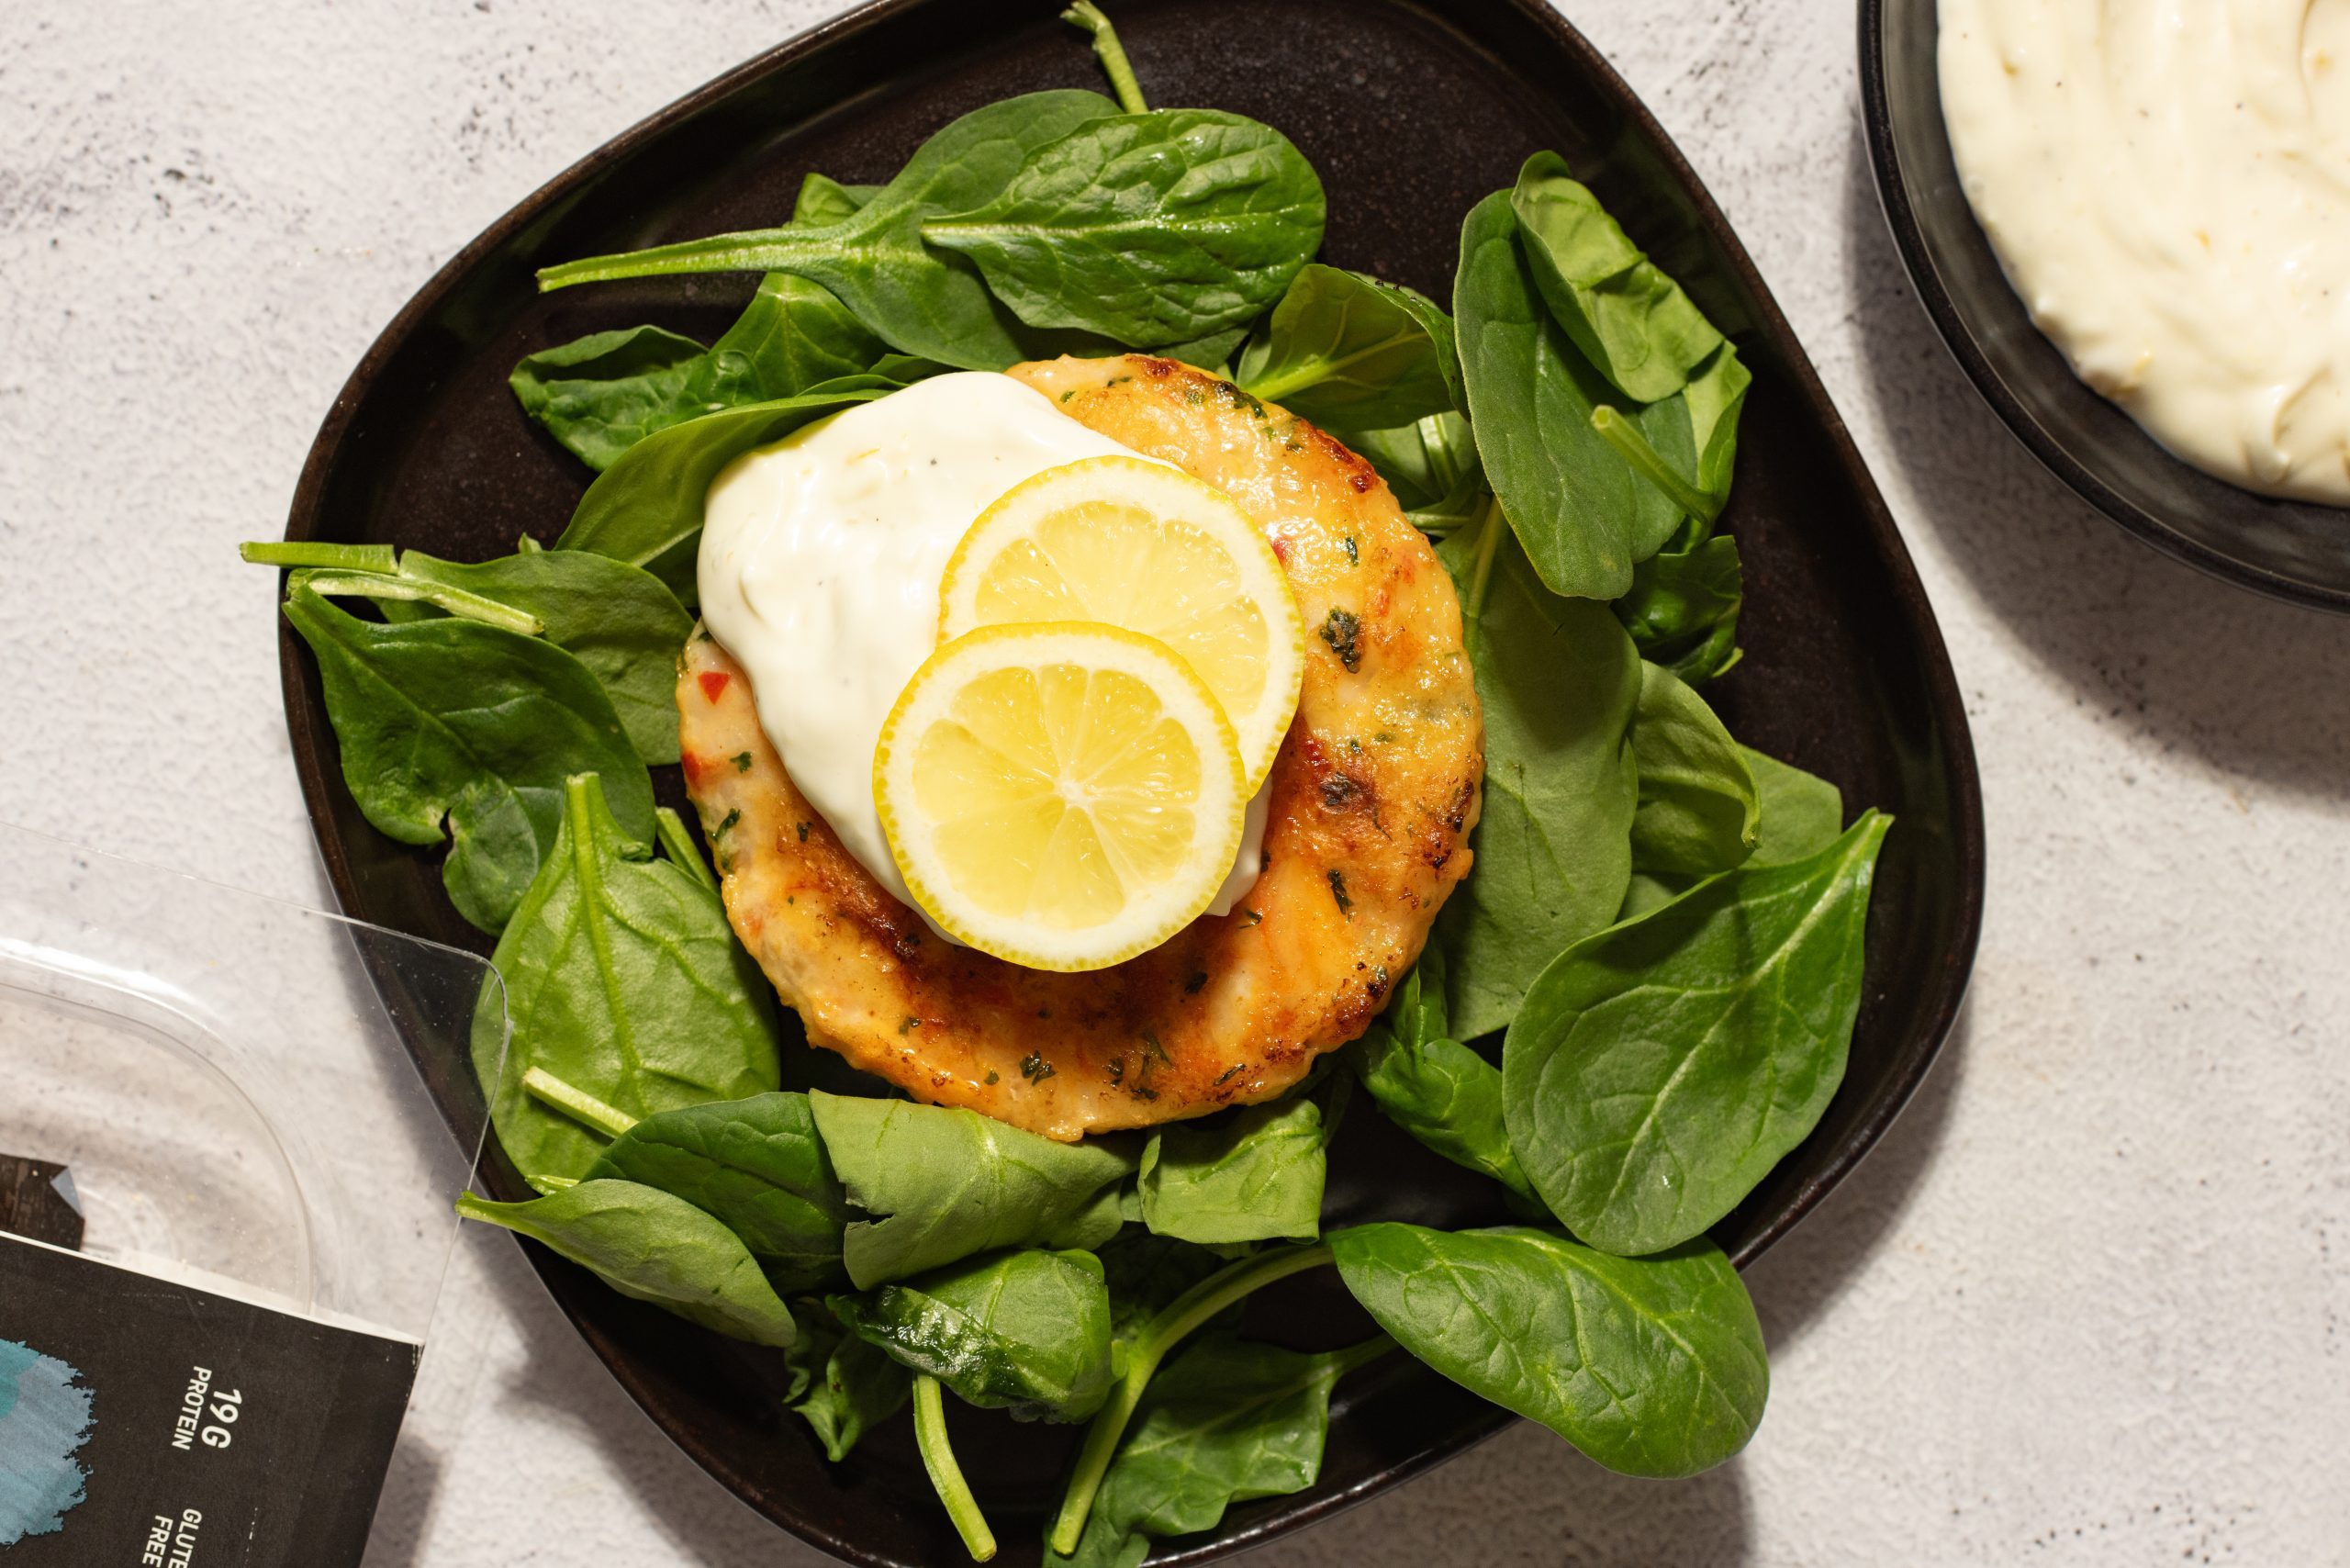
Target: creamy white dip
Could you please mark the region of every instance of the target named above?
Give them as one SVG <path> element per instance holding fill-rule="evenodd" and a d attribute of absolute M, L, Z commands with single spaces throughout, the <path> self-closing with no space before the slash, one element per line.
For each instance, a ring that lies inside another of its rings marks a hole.
<path fill-rule="evenodd" d="M 978 515 L 1012 487 L 1048 468 L 1098 455 L 1139 455 L 1061 414 L 1043 395 L 1003 375 L 977 372 L 943 375 L 812 424 L 727 466 L 709 489 L 697 576 L 706 627 L 750 678 L 761 726 L 799 789 L 852 856 L 897 898 L 913 906 L 885 837 L 873 796 L 873 760 L 882 723 L 910 678 L 936 645 L 940 588 L 947 558 Z M 1225 914 L 1257 879 L 1268 806 L 1262 791 L 1251 804 L 1237 863 L 1210 910 Z"/>
<path fill-rule="evenodd" d="M 1940 0 L 1939 68 L 1947 127 L 1966 195 L 2035 323 L 2066 353 L 2079 375 L 2186 461 L 2251 489 L 2350 506 L 2350 2 L 2322 0 Z"/>

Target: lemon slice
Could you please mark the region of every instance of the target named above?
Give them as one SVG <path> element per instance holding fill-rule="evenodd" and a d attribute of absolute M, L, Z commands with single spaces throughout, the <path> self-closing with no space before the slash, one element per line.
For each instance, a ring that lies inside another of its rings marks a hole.
<path fill-rule="evenodd" d="M 917 902 L 946 930 L 966 944 L 1027 968 L 1070 971 L 1108 967 L 1160 944 L 1208 906 L 1235 861 L 1248 793 L 1232 727 L 1207 685 L 1164 645 L 1130 631 L 1098 624 L 1050 622 L 982 628 L 941 645 L 916 672 L 884 722 L 874 760 L 874 797 L 894 858 Z"/>
<path fill-rule="evenodd" d="M 1047 622 L 1092 622 L 1124 628 L 1158 640 L 1188 664 L 1214 695 L 1236 732 L 1249 793 L 1263 783 L 1296 709 L 1304 660 L 1304 626 L 1285 574 L 1259 528 L 1222 492 L 1170 466 L 1130 457 L 1106 456 L 1069 464 L 1039 474 L 999 498 L 968 531 L 946 567 L 941 591 L 941 640 L 950 640 L 984 626 Z"/>

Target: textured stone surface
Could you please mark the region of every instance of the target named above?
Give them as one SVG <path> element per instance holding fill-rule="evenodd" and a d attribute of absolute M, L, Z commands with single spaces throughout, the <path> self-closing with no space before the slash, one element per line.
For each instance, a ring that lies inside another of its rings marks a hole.
<path fill-rule="evenodd" d="M 1539 1430 L 1518 1429 L 1422 1482 L 1261 1555 L 1265 1563 L 2350 1563 L 2350 976 L 2340 937 L 2350 865 L 2350 622 L 2259 602 L 2136 547 L 2038 471 L 1960 380 L 1908 292 L 1877 211 L 1858 134 L 1851 9 L 1826 0 L 1591 0 L 1572 13 L 1651 103 L 1734 220 L 1861 439 L 1933 590 L 1977 727 L 1993 849 L 1989 913 L 1969 1015 L 1919 1100 L 1855 1180 L 1754 1271 L 1777 1386 L 1761 1437 L 1742 1459 L 1693 1484 L 1637 1484 L 1602 1474 Z M 263 890 L 326 902 L 285 748 L 265 573 L 237 565 L 234 542 L 276 532 L 316 421 L 371 337 L 435 266 L 526 191 L 635 118 L 837 6 L 506 0 L 12 2 L 0 17 L 0 816 Z M 735 1504 L 660 1439 L 565 1327 L 509 1242 L 474 1235 L 460 1250 L 422 1396 L 384 1501 L 375 1568 L 685 1562 L 731 1568 L 817 1561 Z"/>

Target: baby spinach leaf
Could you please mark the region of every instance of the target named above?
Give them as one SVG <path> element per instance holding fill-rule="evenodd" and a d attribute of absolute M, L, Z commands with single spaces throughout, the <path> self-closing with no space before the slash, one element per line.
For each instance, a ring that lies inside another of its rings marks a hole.
<path fill-rule="evenodd" d="M 1632 567 L 1670 540 L 1683 515 L 1681 508 L 1635 471 L 1592 425 L 1593 410 L 1620 396 L 1592 368 L 1544 305 L 1520 244 L 1509 192 L 1500 192 L 1477 204 L 1464 222 L 1453 310 L 1468 411 L 1486 475 L 1543 582 L 1554 592 L 1571 597 L 1615 599 L 1631 588 Z M 1662 456 L 1694 472 L 1697 457 L 1686 409 L 1670 402 L 1627 413 Z"/>
<path fill-rule="evenodd" d="M 1317 1237 L 1326 1171 L 1326 1137 L 1319 1108 L 1307 1099 L 1245 1107 L 1221 1126 L 1168 1126 L 1152 1135 L 1140 1161 L 1138 1185 L 1144 1221 L 1152 1232 L 1205 1245 L 1221 1245 L 1278 1238 L 1309 1240 Z"/>
<path fill-rule="evenodd" d="M 1741 868 L 1709 879 L 1671 902 L 1568 948 L 1537 980 L 1504 1045 L 1505 1101 L 1513 1149 L 1552 1212 L 1592 1248 L 1629 1256 L 1662 1251 L 1701 1233 L 1729 1212 L 1816 1124 L 1841 1079 L 1860 1000 L 1863 935 L 1875 857 L 1890 819 L 1871 812 L 1823 850 L 1785 865 Z"/>
<path fill-rule="evenodd" d="M 1017 1247 L 1092 1248 L 1108 1239 L 1121 1223 L 1115 1202 L 1101 1203 L 1103 1192 L 1135 1172 L 1135 1155 L 1105 1143 L 1061 1144 L 971 1112 L 886 1100 L 841 1097 L 811 1090 L 809 1102 L 827 1150 L 853 1204 L 885 1219 L 849 1225 L 844 1251 L 851 1280 L 862 1290 L 981 1252 Z"/>
<path fill-rule="evenodd" d="M 615 821 L 594 776 L 576 776 L 565 782 L 562 822 L 552 849 L 494 952 L 512 1030 L 499 1068 L 500 1021 L 492 1006 L 476 1015 L 474 1063 L 490 1091 L 492 1117 L 500 1143 L 516 1167 L 532 1175 L 584 1177 L 604 1154 L 602 1140 L 525 1092 L 522 1077 L 535 1067 L 632 1117 L 776 1090 L 778 1077 L 774 1004 L 766 981 L 736 943 L 719 900 L 694 873 L 660 859 Z"/>
<path fill-rule="evenodd" d="M 920 1374 L 932 1375 L 971 1405 L 1009 1409 L 1017 1419 L 1082 1420 L 1101 1406 L 1111 1384 L 1110 1312 L 1102 1263 L 1091 1252 L 1032 1249 L 989 1255 L 856 1295 L 833 1295 L 828 1303 L 845 1327 Z"/>
<path fill-rule="evenodd" d="M 473 564 L 442 561 L 410 550 L 401 556 L 393 581 L 446 587 L 521 611 L 540 622 L 544 637 L 576 656 L 601 683 L 639 756 L 648 764 L 675 763 L 680 755 L 675 695 L 677 657 L 692 632 L 692 619 L 658 578 L 623 563 L 586 552 L 543 551 L 532 544 L 517 554 Z M 372 592 L 370 580 L 346 577 L 352 591 Z"/>
<path fill-rule="evenodd" d="M 1761 812 L 1755 782 L 1740 749 L 1703 699 L 1670 671 L 1643 661 L 1639 696 L 1631 732 L 1639 770 L 1639 802 L 1631 830 L 1633 861 L 1642 870 L 1695 877 L 1730 868 L 1744 861 L 1757 842 Z"/>
<path fill-rule="evenodd" d="M 1304 1491 L 1318 1479 L 1327 1431 L 1329 1400 L 1337 1378 L 1393 1347 L 1384 1336 L 1347 1350 L 1306 1353 L 1219 1334 L 1203 1338 L 1172 1361 L 1151 1383 L 1133 1429 L 1104 1477 L 1074 1558 L 1047 1554 L 1047 1561 L 1091 1568 L 1134 1568 L 1148 1552 L 1146 1534 L 1161 1538 L 1212 1529 L 1234 1503 Z"/>
<path fill-rule="evenodd" d="M 602 687 L 576 658 L 547 642 L 457 618 L 386 626 L 353 618 L 304 586 L 291 589 L 283 610 L 316 655 L 346 783 L 369 823 L 398 842 L 425 846 L 453 840 L 442 874 L 452 902 L 467 921 L 492 934 L 505 927 L 556 838 L 565 776 L 583 770 L 609 778 L 612 810 L 630 832 L 649 839 L 654 826 L 651 782 Z"/>
<path fill-rule="evenodd" d="M 1389 1009 L 1349 1050 L 1355 1074 L 1388 1118 L 1437 1154 L 1498 1182 L 1528 1202 L 1540 1202 L 1511 1150 L 1502 1106 L 1503 1082 L 1499 1068 L 1472 1048 L 1448 1036 L 1443 1017 L 1441 953 L 1431 947 L 1404 983 Z"/>
<path fill-rule="evenodd" d="M 1657 1477 L 1689 1476 L 1720 1463 L 1742 1449 L 1760 1421 L 1769 1387 L 1761 1327 L 1742 1283 L 1718 1248 L 1700 1240 L 1657 1258 L 1612 1257 L 1550 1232 L 1518 1227 L 1450 1233 L 1385 1222 L 1338 1232 L 1330 1240 L 1347 1288 L 1383 1328 L 1420 1361 L 1474 1393 L 1550 1428 L 1595 1462 L 1624 1473 Z"/>
<path fill-rule="evenodd" d="M 1843 829 L 1841 795 L 1834 784 L 1741 745 L 1736 748 L 1752 777 L 1757 790 L 1761 818 L 1757 842 L 1745 862 L 1749 867 L 1779 864 L 1806 857 L 1834 841 Z M 1619 923 L 1644 914 L 1688 890 L 1700 878 L 1636 869 L 1618 916 Z"/>
<path fill-rule="evenodd" d="M 1292 280 L 1265 324 L 1249 342 L 1238 364 L 1237 380 L 1250 393 L 1315 422 L 1340 428 L 1396 426 L 1453 409 L 1460 399 L 1458 359 L 1450 319 L 1439 306 L 1407 288 L 1319 263 L 1308 263 Z"/>
<path fill-rule="evenodd" d="M 1125 1430 L 1163 1359 L 1192 1333 L 1218 1320 L 1254 1292 L 1292 1274 L 1329 1263 L 1332 1254 L 1326 1245 L 1278 1247 L 1251 1253 L 1186 1289 L 1115 1348 L 1124 1351 L 1115 1386 L 1086 1434 L 1062 1501 L 1046 1534 L 1048 1551 L 1065 1556 L 1076 1552 L 1093 1502 Z"/>
<path fill-rule="evenodd" d="M 1622 393 L 1641 403 L 1654 402 L 1678 392 L 1724 340 L 1674 282 L 1649 261 L 1555 152 L 1542 151 L 1527 160 L 1512 195 L 1512 205 L 1528 261 L 1545 302 L 1583 355 Z"/>
<path fill-rule="evenodd" d="M 775 1347 L 791 1347 L 797 1336 L 794 1318 L 741 1241 L 722 1224 L 683 1200 L 655 1189 L 622 1181 L 598 1179 L 523 1203 L 496 1203 L 465 1193 L 455 1204 L 460 1215 L 517 1231 L 591 1270 L 620 1294 L 658 1305 L 688 1320 L 736 1338 Z"/>
<path fill-rule="evenodd" d="M 688 390 L 710 353 L 700 342 L 654 325 L 594 333 L 523 358 L 508 380 L 523 411 L 589 466 L 601 471 L 644 434 L 710 410 Z"/>
<path fill-rule="evenodd" d="M 1683 547 L 1669 547 L 1634 567 L 1631 589 L 1613 606 L 1644 657 L 1660 664 L 1689 684 L 1701 684 L 1724 673 L 1737 662 L 1736 628 L 1742 599 L 1742 569 L 1735 539 L 1719 534 Z"/>
<path fill-rule="evenodd" d="M 832 1170 L 804 1093 L 771 1092 L 660 1111 L 637 1122 L 605 1149 L 585 1173 L 585 1181 L 613 1178 L 635 1182 L 679 1196 L 728 1226 L 755 1255 L 767 1260 L 781 1288 L 804 1288 L 821 1282 L 840 1271 L 843 1232 L 848 1220 L 846 1193 Z"/>
<path fill-rule="evenodd" d="M 1756 783 L 1761 812 L 1760 834 L 1749 864 L 1778 864 L 1803 858 L 1826 847 L 1843 832 L 1843 806 L 1840 790 L 1830 781 L 1742 745 L 1739 749 Z"/>
<path fill-rule="evenodd" d="M 747 452 L 777 441 L 818 419 L 883 394 L 878 387 L 818 394 L 728 409 L 657 432 L 633 444 L 588 487 L 556 547 L 601 554 L 643 568 L 660 579 L 688 607 L 697 602 L 696 554 L 708 489 L 724 466 Z"/>
<path fill-rule="evenodd" d="M 979 208 L 1005 191 L 1036 151 L 1086 123 L 1115 115 L 1115 106 L 1097 93 L 1060 90 L 1016 96 L 984 106 L 947 125 L 923 145 L 895 179 L 856 210 L 828 224 L 725 234 L 635 252 L 565 263 L 539 274 L 543 289 L 611 278 L 723 271 L 788 271 L 829 289 L 874 334 L 903 352 L 968 369 L 999 369 L 1037 353 L 1041 343 L 990 293 L 978 267 L 957 252 L 923 243 L 925 220 Z"/>
<path fill-rule="evenodd" d="M 803 1297 L 793 1302 L 800 1337 L 788 1354 L 790 1380 L 786 1388 L 785 1406 L 807 1421 L 834 1463 L 845 1459 L 863 1435 L 890 1417 L 906 1404 L 912 1389 L 912 1374 L 880 1349 L 846 1331 L 821 1299 Z"/>
<path fill-rule="evenodd" d="M 1474 836 L 1475 870 L 1449 897 L 1433 933 L 1444 959 L 1446 1002 L 1453 1036 L 1468 1040 L 1508 1024 L 1530 982 L 1552 955 L 1614 920 L 1630 873 L 1629 833 L 1638 798 L 1637 772 L 1628 731 L 1639 688 L 1639 662 L 1626 633 L 1604 604 L 1556 597 L 1543 586 L 1507 528 L 1497 520 L 1445 540 L 1438 554 L 1462 590 L 1468 643 L 1484 717 L 1486 766 L 1482 813 Z"/>
<path fill-rule="evenodd" d="M 970 257 L 998 297 L 1031 327 L 1082 330 L 1139 347 L 1182 342 L 1247 322 L 1271 306 L 1319 246 L 1325 220 L 1325 193 L 1312 166 L 1281 132 L 1245 117 L 1210 109 L 1172 109 L 1094 118 L 1035 149 L 1001 189 L 964 210 L 924 219 L 919 230 L 923 241 Z"/>
<path fill-rule="evenodd" d="M 711 347 L 652 326 L 599 333 L 524 358 L 509 379 L 524 410 L 590 466 L 601 472 L 645 435 L 725 408 L 802 395 L 816 386 L 866 372 L 885 347 L 834 295 L 817 284 L 783 273 L 769 273 L 735 324 Z M 849 188 L 812 174 L 804 181 L 794 216 L 795 227 L 841 221 L 863 205 Z"/>

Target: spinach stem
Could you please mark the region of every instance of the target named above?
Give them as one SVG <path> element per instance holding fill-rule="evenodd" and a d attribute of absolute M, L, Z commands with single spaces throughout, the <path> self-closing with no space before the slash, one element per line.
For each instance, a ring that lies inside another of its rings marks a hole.
<path fill-rule="evenodd" d="M 719 272 L 790 270 L 790 263 L 822 247 L 811 242 L 819 230 L 766 230 L 723 234 L 629 252 L 578 259 L 540 270 L 536 275 L 542 293 L 582 283 L 646 276 Z"/>
<path fill-rule="evenodd" d="M 521 1085 L 531 1096 L 593 1129 L 617 1139 L 636 1126 L 636 1118 L 535 1066 L 525 1071 Z"/>
<path fill-rule="evenodd" d="M 543 635 L 544 624 L 535 617 L 512 607 L 461 588 L 420 579 L 366 572 L 328 571 L 308 577 L 308 586 L 323 597 L 354 597 L 430 602 L 457 616 L 524 635 Z"/>
<path fill-rule="evenodd" d="M 1259 1289 L 1294 1273 L 1332 1262 L 1333 1253 L 1327 1245 L 1277 1249 L 1243 1259 L 1188 1289 L 1148 1322 L 1130 1346 L 1125 1372 L 1088 1430 L 1062 1504 L 1047 1538 L 1051 1551 L 1062 1556 L 1073 1555 L 1104 1475 L 1147 1385 L 1166 1354 L 1190 1334 L 1233 1304 Z"/>
<path fill-rule="evenodd" d="M 1121 107 L 1129 114 L 1147 113 L 1147 106 L 1136 75 L 1113 23 L 1092 0 L 1078 0 L 1061 14 L 1062 19 L 1082 28 L 1091 35 L 1092 47 L 1109 80 Z"/>
<path fill-rule="evenodd" d="M 542 1196 L 550 1196 L 580 1184 L 577 1179 L 553 1175 L 531 1175 L 524 1178 L 527 1183 Z"/>
<path fill-rule="evenodd" d="M 719 892 L 719 884 L 677 812 L 668 806 L 656 807 L 656 834 L 669 859 L 713 893 Z"/>
<path fill-rule="evenodd" d="M 1723 500 L 1702 493 L 1667 465 L 1633 422 L 1609 405 L 1595 407 L 1591 417 L 1592 427 L 1637 472 L 1681 509 L 1710 524 L 1718 515 Z"/>
<path fill-rule="evenodd" d="M 1497 495 L 1488 495 L 1483 512 L 1466 601 L 1462 606 L 1466 638 L 1473 641 L 1479 637 L 1483 612 L 1503 530 L 1507 526 Z"/>
<path fill-rule="evenodd" d="M 973 1561 L 985 1563 L 996 1554 L 997 1544 L 981 1509 L 961 1473 L 952 1449 L 946 1426 L 941 1385 L 935 1377 L 923 1373 L 912 1381 L 917 1446 L 930 1479 Z"/>
<path fill-rule="evenodd" d="M 394 547 L 388 544 L 350 544 L 299 541 L 268 541 L 240 543 L 240 556 L 244 562 L 289 568 L 313 567 L 392 574 L 397 570 Z"/>

